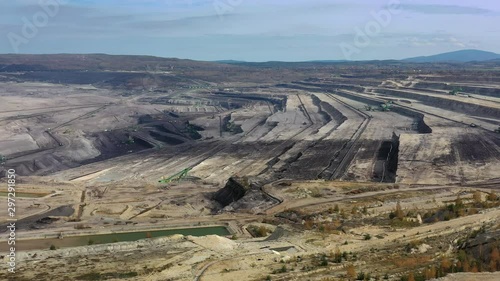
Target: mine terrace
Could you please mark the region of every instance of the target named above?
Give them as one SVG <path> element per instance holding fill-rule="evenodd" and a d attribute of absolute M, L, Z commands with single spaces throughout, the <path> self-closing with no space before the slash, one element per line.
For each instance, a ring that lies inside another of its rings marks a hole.
<path fill-rule="evenodd" d="M 500 159 L 500 65 L 496 62 L 455 64 L 449 63 L 424 64 L 395 62 L 331 63 L 216 63 L 148 57 L 92 55 L 1 55 L 0 60 L 0 152 L 3 170 L 16 169 L 17 201 L 18 280 L 37 280 L 49 272 L 54 280 L 205 280 L 312 280 L 341 280 L 362 274 L 389 280 L 449 273 L 498 270 Z M 2 233 L 1 256 L 7 252 L 7 213 L 1 212 Z M 467 272 L 452 280 L 471 280 Z M 0 271 L 0 279 L 6 278 L 7 271 Z"/>

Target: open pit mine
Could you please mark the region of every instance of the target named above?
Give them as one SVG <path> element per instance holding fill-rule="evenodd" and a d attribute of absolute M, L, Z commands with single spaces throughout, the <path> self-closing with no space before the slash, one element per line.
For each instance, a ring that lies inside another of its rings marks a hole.
<path fill-rule="evenodd" d="M 92 55 L 59 55 L 41 56 L 1 55 L 0 60 L 0 158 L 3 202 L 8 200 L 9 174 L 15 174 L 15 246 L 9 244 L 11 216 L 6 209 L 0 213 L 0 255 L 3 269 L 11 260 L 11 247 L 15 247 L 16 279 L 6 270 L 0 270 L 0 280 L 187 280 L 200 281 L 241 280 L 432 280 L 498 280 L 500 240 L 500 65 L 496 62 L 452 64 L 448 63 L 423 64 L 398 62 L 225 64 L 147 57 Z"/>

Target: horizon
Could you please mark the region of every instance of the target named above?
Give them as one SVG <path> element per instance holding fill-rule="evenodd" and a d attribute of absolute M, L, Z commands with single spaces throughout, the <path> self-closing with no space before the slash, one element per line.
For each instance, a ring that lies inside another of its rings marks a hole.
<path fill-rule="evenodd" d="M 425 0 L 415 4 L 412 0 L 340 1 L 317 0 L 313 1 L 296 0 L 285 3 L 281 1 L 177 0 L 168 1 L 158 0 L 137 1 L 45 0 L 39 4 L 37 0 L 23 0 L 0 4 L 3 13 L 0 30 L 5 39 L 0 42 L 0 53 L 37 54 L 58 54 L 63 53 L 82 54 L 103 53 L 113 55 L 144 55 L 205 61 L 232 60 L 250 62 L 282 61 L 287 62 L 320 61 L 324 60 L 343 61 L 397 60 L 469 49 L 477 49 L 500 53 L 499 31 L 496 27 L 500 16 L 499 6 L 491 3 L 479 3 L 468 0 L 452 1 Z"/>
<path fill-rule="evenodd" d="M 471 51 L 488 53 L 492 53 L 496 54 L 500 56 L 500 54 L 493 52 L 484 50 L 474 49 L 464 49 L 443 53 L 433 54 L 426 56 L 411 57 L 399 59 L 378 59 L 356 60 L 340 60 L 320 59 L 316 60 L 296 61 L 269 60 L 267 61 L 249 61 L 229 59 L 215 60 L 199 60 L 188 58 L 171 57 L 151 55 L 139 54 L 120 54 L 98 53 L 42 53 L 38 54 L 30 53 L 0 53 L 0 55 L 15 55 L 40 56 L 63 55 L 94 55 L 117 56 L 134 56 L 139 57 L 143 56 L 150 57 L 154 57 L 164 59 L 171 59 L 188 60 L 202 62 L 218 62 L 222 63 L 226 62 L 257 63 L 269 63 L 273 62 L 284 63 L 303 63 L 326 62 L 339 63 L 348 62 L 376 62 L 393 61 L 404 62 L 409 59 L 424 57 L 431 57 L 446 54 L 460 52 Z"/>

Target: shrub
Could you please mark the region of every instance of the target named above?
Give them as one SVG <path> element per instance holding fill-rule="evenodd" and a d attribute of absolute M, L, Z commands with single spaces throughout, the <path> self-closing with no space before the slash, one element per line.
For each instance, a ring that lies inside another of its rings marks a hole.
<path fill-rule="evenodd" d="M 271 230 L 270 230 L 264 226 L 255 227 L 257 226 L 252 226 L 248 229 L 252 236 L 257 237 L 266 237 Z"/>
<path fill-rule="evenodd" d="M 347 278 L 350 280 L 353 280 L 355 278 L 356 274 L 354 266 L 351 264 L 346 267 L 347 274 Z"/>

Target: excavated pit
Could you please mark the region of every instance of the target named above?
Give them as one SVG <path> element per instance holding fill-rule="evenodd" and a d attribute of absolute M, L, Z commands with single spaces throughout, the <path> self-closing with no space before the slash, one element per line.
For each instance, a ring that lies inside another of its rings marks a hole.
<path fill-rule="evenodd" d="M 432 96 L 428 96 L 424 94 L 419 94 L 389 89 L 382 89 L 375 91 L 378 93 L 417 100 L 421 102 L 426 105 L 444 109 L 466 114 L 483 117 L 489 118 L 493 117 L 496 118 L 500 118 L 500 108 L 494 108 L 476 104 L 467 103 L 455 100 Z"/>
<path fill-rule="evenodd" d="M 399 156 L 399 137 L 393 136 L 393 140 L 384 141 L 379 148 L 373 170 L 373 181 L 378 182 L 395 183 L 396 181 Z"/>
<path fill-rule="evenodd" d="M 500 97 L 500 88 L 493 88 L 474 86 L 460 86 L 465 93 L 469 94 L 473 94 L 494 97 Z M 420 82 L 416 84 L 416 89 L 421 88 L 419 89 L 424 89 L 430 91 L 434 91 L 437 89 L 447 91 L 452 91 L 457 87 L 448 83 L 440 83 L 424 82 Z M 494 82 L 492 81 L 484 81 L 487 82 Z M 495 82 L 500 82 L 499 80 Z"/>
<path fill-rule="evenodd" d="M 218 191 L 213 195 L 213 199 L 219 203 L 223 208 L 241 199 L 247 192 L 251 188 L 248 184 L 241 182 L 244 180 L 231 177 L 226 184 L 225 187 Z"/>

